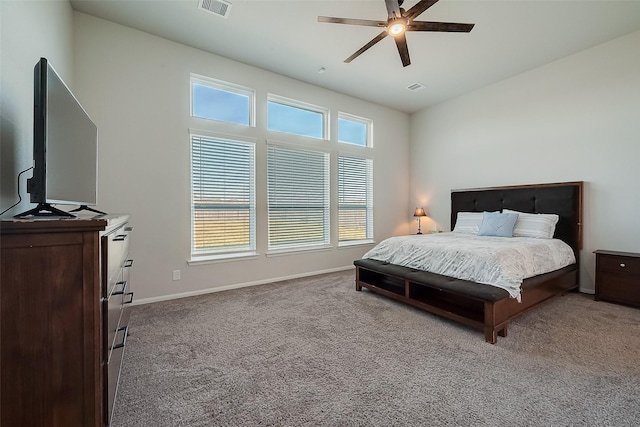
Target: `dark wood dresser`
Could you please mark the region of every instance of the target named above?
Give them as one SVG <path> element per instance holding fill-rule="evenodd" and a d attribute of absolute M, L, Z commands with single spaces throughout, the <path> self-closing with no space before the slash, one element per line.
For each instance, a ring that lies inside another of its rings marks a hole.
<path fill-rule="evenodd" d="M 604 250 L 596 250 L 596 266 L 595 299 L 608 301 L 633 306 L 640 307 L 640 253 L 623 252 Z"/>
<path fill-rule="evenodd" d="M 127 303 L 132 303 L 133 297 L 128 278 L 128 267 L 132 263 L 128 256 L 129 237 L 128 216 L 121 215 L 92 219 L 0 220 L 0 426 L 104 426 L 109 424 L 127 332 L 128 314 Z"/>

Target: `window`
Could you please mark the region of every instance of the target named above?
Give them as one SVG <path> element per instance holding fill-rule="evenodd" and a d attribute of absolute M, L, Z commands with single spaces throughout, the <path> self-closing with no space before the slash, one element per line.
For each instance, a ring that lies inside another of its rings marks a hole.
<path fill-rule="evenodd" d="M 202 118 L 248 126 L 254 126 L 254 121 L 253 116 L 255 95 L 253 90 L 228 83 L 204 77 L 191 75 L 192 101 L 192 116 Z"/>
<path fill-rule="evenodd" d="M 361 158 L 339 156 L 338 161 L 338 225 L 339 243 L 353 242 L 373 239 L 373 171 L 372 160 Z"/>
<path fill-rule="evenodd" d="M 339 142 L 352 144 L 362 146 L 371 146 L 370 138 L 371 130 L 371 120 L 350 115 L 343 113 L 339 113 L 338 120 L 338 138 Z"/>
<path fill-rule="evenodd" d="M 321 139 L 325 139 L 328 110 L 308 104 L 272 95 L 269 95 L 267 105 L 267 126 L 268 130 L 288 133 Z"/>
<path fill-rule="evenodd" d="M 255 186 L 254 171 L 255 143 L 237 141 L 192 134 L 191 138 L 192 168 L 192 257 L 196 257 L 255 251 Z"/>
<path fill-rule="evenodd" d="M 275 145 L 268 145 L 267 155 L 268 249 L 299 248 L 329 245 L 329 157 L 327 153 L 289 148 Z"/>

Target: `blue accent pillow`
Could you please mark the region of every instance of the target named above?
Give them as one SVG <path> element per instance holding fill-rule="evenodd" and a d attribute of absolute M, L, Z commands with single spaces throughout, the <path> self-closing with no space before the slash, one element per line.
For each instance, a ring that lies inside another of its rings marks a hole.
<path fill-rule="evenodd" d="M 508 213 L 483 212 L 483 219 L 477 235 L 482 236 L 512 237 L 515 224 L 518 218 L 518 214 Z"/>

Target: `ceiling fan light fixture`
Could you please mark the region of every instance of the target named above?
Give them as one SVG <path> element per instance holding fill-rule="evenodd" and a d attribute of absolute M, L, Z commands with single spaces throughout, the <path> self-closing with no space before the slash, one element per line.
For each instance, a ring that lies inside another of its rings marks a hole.
<path fill-rule="evenodd" d="M 475 24 L 469 24 L 445 22 L 415 21 L 417 17 L 438 2 L 440 0 L 419 0 L 410 8 L 406 10 L 401 7 L 405 0 L 384 0 L 387 11 L 387 21 L 365 19 L 343 18 L 318 16 L 318 22 L 354 25 L 383 28 L 384 30 L 349 57 L 343 61 L 349 63 L 388 36 L 393 36 L 403 67 L 411 65 L 407 43 L 405 35 L 407 31 L 416 32 L 470 32 Z"/>
<path fill-rule="evenodd" d="M 388 33 L 392 36 L 396 36 L 404 33 L 406 29 L 406 24 L 404 20 L 400 19 L 390 22 L 387 28 Z"/>

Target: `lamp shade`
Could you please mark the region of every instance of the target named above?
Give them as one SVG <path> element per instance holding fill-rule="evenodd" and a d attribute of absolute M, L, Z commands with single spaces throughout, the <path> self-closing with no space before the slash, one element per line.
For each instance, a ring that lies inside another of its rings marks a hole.
<path fill-rule="evenodd" d="M 416 208 L 413 216 L 416 217 L 423 217 L 427 216 L 427 215 L 422 207 L 418 208 Z"/>

